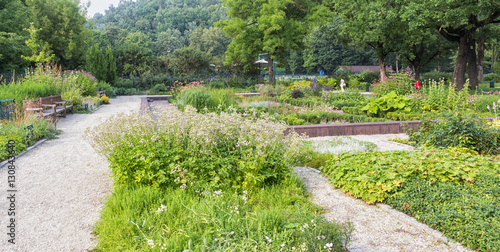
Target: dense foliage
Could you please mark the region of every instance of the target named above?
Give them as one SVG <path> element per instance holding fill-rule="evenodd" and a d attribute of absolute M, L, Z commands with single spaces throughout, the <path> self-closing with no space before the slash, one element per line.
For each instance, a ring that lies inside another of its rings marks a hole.
<path fill-rule="evenodd" d="M 419 146 L 424 145 L 444 148 L 451 147 L 459 147 L 468 148 L 484 154 L 494 154 L 498 152 L 500 146 L 499 142 L 500 130 L 491 127 L 486 121 L 472 118 L 464 118 L 459 115 L 454 115 L 445 120 L 437 121 L 424 121 L 418 130 L 410 129 L 407 132 L 412 142 Z"/>
<path fill-rule="evenodd" d="M 41 139 L 46 138 L 50 139 L 54 137 L 57 132 L 51 124 L 45 120 L 32 118 L 27 118 L 27 120 L 20 122 L 0 122 L 0 145 L 4 147 L 0 149 L 0 161 L 5 160 L 9 155 L 6 148 L 7 144 L 11 140 L 15 142 L 14 147 L 15 154 L 18 155 L 29 147 L 29 145 L 33 145 L 37 141 Z M 32 131 L 27 128 L 28 124 L 33 126 Z"/>

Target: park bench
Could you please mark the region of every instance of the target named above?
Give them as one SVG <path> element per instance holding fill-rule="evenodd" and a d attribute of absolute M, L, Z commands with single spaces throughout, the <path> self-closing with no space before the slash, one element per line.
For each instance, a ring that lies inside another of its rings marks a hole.
<path fill-rule="evenodd" d="M 60 95 L 54 95 L 56 96 L 42 97 L 29 100 L 23 100 L 23 108 L 25 113 L 38 112 L 37 116 L 41 118 L 45 118 L 50 117 L 54 122 L 57 114 L 62 114 L 62 117 L 66 117 L 66 112 L 69 108 L 73 114 L 73 100 L 62 100 Z M 67 102 L 70 102 L 70 105 L 67 105 Z"/>

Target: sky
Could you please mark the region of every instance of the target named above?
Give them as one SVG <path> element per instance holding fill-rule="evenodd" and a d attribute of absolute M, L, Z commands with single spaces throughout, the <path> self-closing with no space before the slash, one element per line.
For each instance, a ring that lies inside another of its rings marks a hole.
<path fill-rule="evenodd" d="M 113 6 L 117 7 L 120 0 L 82 0 L 81 3 L 84 3 L 91 2 L 91 6 L 88 8 L 88 12 L 87 17 L 91 18 L 92 17 L 93 17 L 95 13 L 99 12 L 103 14 L 104 14 L 104 11 L 111 5 L 115 5 Z"/>

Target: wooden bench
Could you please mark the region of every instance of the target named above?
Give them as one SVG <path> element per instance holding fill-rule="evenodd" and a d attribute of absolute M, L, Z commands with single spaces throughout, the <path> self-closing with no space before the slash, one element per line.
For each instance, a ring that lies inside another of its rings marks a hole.
<path fill-rule="evenodd" d="M 73 114 L 73 100 L 62 100 L 60 95 L 55 95 L 57 96 L 42 97 L 34 99 L 28 100 L 23 100 L 23 107 L 26 114 L 34 112 L 38 112 L 38 117 L 43 118 L 50 117 L 54 122 L 58 113 L 63 115 L 60 116 L 66 117 L 66 112 L 69 108 Z M 66 105 L 69 101 L 70 105 Z"/>
<path fill-rule="evenodd" d="M 56 95 L 54 96 L 50 96 L 52 103 L 53 104 L 57 105 L 56 110 L 56 111 L 58 114 L 60 110 L 63 114 L 64 119 L 66 116 L 66 112 L 67 110 L 71 110 L 72 115 L 73 113 L 73 100 L 63 100 L 61 97 L 61 95 Z"/>

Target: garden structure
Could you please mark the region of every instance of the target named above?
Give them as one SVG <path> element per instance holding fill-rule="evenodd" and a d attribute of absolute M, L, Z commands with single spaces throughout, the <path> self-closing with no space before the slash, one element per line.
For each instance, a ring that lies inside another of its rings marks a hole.
<path fill-rule="evenodd" d="M 55 95 L 53 96 L 45 97 L 41 97 L 29 100 L 23 100 L 23 108 L 26 114 L 33 112 L 37 112 L 37 117 L 43 118 L 50 117 L 53 122 L 58 114 L 64 118 L 66 117 L 67 110 L 71 110 L 71 113 L 73 113 L 73 100 L 62 100 L 61 95 Z"/>

